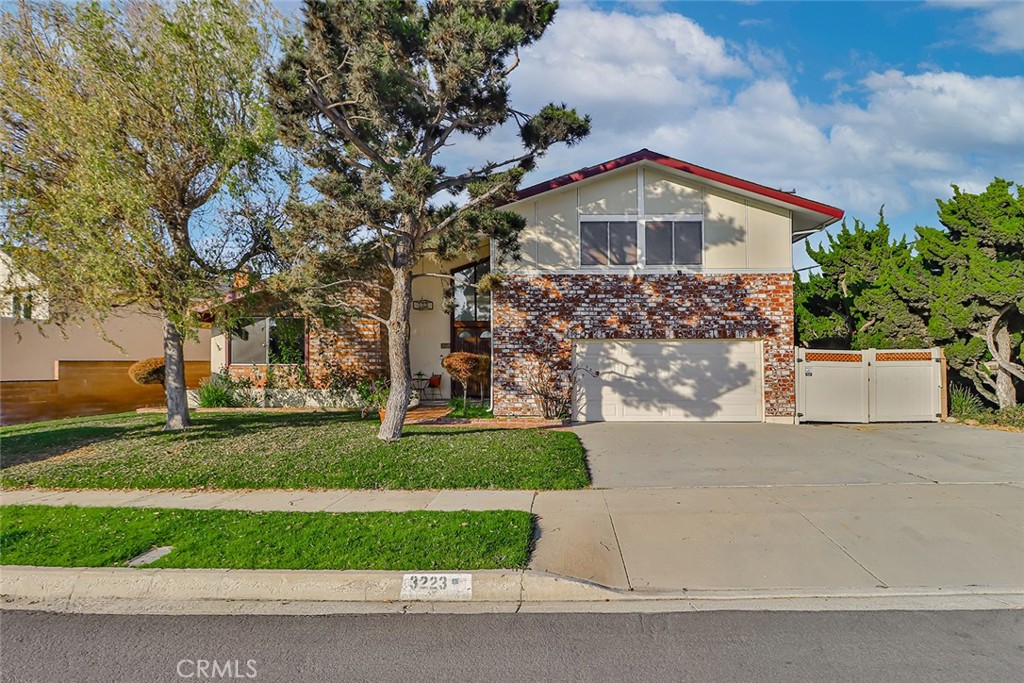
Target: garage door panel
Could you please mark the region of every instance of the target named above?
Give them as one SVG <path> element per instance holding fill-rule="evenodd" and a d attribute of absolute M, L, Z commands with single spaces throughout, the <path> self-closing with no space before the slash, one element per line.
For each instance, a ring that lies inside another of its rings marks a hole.
<path fill-rule="evenodd" d="M 761 355 L 760 342 L 745 340 L 610 341 L 593 341 L 577 342 L 577 364 L 585 369 L 578 375 L 576 391 L 576 419 L 583 421 L 761 421 L 762 407 L 760 360 Z M 598 372 L 596 377 L 586 370 Z"/>

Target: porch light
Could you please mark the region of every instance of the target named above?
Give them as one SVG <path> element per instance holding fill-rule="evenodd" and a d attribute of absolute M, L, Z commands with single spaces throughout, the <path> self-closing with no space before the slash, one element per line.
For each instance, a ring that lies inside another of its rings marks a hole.
<path fill-rule="evenodd" d="M 434 310 L 434 305 L 432 301 L 427 299 L 414 300 L 412 307 L 415 310 L 419 311 L 428 310 Z"/>

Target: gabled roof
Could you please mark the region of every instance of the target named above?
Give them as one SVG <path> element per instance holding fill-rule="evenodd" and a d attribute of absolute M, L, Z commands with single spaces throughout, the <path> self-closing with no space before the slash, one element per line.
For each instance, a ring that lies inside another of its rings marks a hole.
<path fill-rule="evenodd" d="M 666 167 L 712 183 L 732 189 L 742 194 L 753 195 L 764 199 L 770 203 L 783 204 L 800 213 L 805 220 L 799 222 L 806 226 L 815 226 L 811 231 L 822 228 L 843 218 L 844 213 L 842 209 L 801 197 L 795 194 L 772 188 L 696 165 L 645 148 L 632 153 L 594 166 L 588 167 L 521 189 L 517 195 L 517 200 L 523 200 L 550 191 L 560 189 L 575 183 L 640 162 L 648 162 Z M 798 230 L 795 222 L 793 230 Z"/>

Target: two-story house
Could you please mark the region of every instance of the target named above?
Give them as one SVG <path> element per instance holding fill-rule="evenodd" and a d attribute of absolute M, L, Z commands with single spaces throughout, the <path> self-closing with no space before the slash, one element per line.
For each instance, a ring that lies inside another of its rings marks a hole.
<path fill-rule="evenodd" d="M 840 209 L 645 150 L 525 188 L 508 208 L 521 214 L 528 224 L 521 235 L 521 259 L 510 261 L 484 244 L 473 260 L 440 264 L 425 258 L 417 267 L 420 273 L 444 273 L 453 276 L 455 309 L 447 313 L 441 304 L 445 281 L 431 276 L 414 279 L 411 356 L 413 373 L 441 374 L 440 358 L 456 349 L 492 354 L 490 398 L 496 416 L 539 415 L 538 383 L 555 384 L 571 396 L 570 412 L 574 420 L 690 421 L 694 420 L 795 422 L 795 378 L 792 244 L 843 218 Z M 365 321 L 352 321 L 343 329 L 326 330 L 309 323 L 302 358 L 314 379 L 325 358 L 384 371 L 386 341 L 380 328 Z M 214 369 L 240 374 L 258 369 L 260 363 L 232 363 L 231 345 L 242 342 L 214 337 Z M 474 286 L 491 269 L 502 275 L 500 286 L 486 294 Z M 273 321 L 264 321 L 265 349 L 272 349 Z M 446 398 L 452 391 L 445 377 L 440 394 Z"/>

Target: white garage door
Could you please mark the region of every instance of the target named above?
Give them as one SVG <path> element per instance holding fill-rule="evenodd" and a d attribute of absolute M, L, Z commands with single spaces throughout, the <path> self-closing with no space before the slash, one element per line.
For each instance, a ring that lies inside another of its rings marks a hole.
<path fill-rule="evenodd" d="M 678 340 L 666 341 L 588 340 L 576 342 L 576 361 L 578 368 L 574 400 L 576 419 L 581 421 L 762 421 L 761 342 L 751 340 Z"/>

